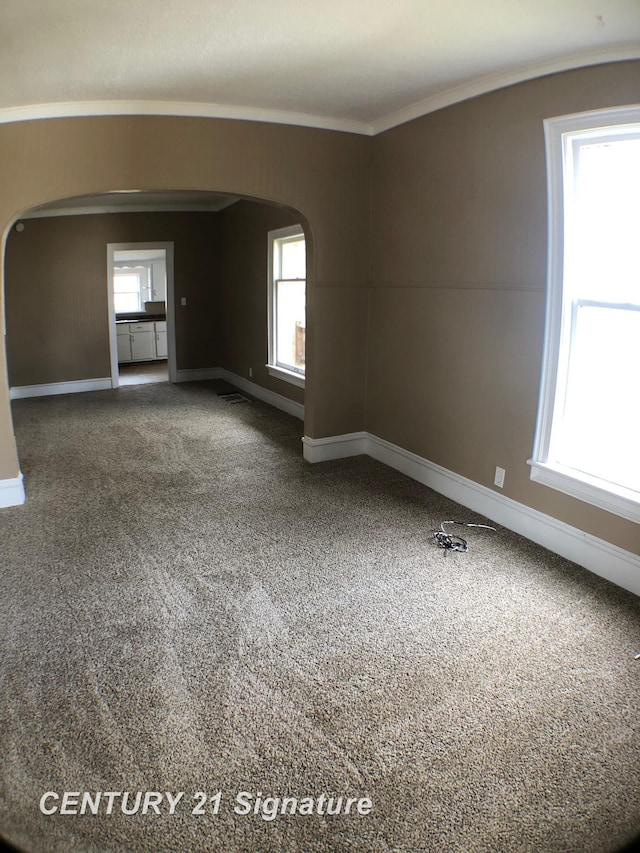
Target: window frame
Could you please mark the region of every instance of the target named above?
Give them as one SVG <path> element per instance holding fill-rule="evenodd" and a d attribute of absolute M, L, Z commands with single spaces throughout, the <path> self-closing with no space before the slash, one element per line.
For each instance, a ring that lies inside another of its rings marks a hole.
<path fill-rule="evenodd" d="M 531 480 L 632 521 L 640 522 L 640 492 L 601 479 L 550 460 L 554 414 L 560 398 L 564 399 L 573 321 L 566 316 L 564 284 L 565 194 L 574 181 L 566 165 L 572 166 L 573 147 L 582 140 L 594 142 L 621 135 L 624 126 L 640 125 L 640 105 L 629 105 L 621 107 L 546 119 L 544 123 L 547 169 L 548 225 L 547 290 L 544 344 L 537 417 L 532 458 L 528 460 Z"/>
<path fill-rule="evenodd" d="M 278 271 L 276 260 L 276 248 L 278 244 L 288 241 L 292 242 L 301 238 L 305 240 L 306 248 L 306 236 L 301 225 L 298 224 L 277 229 L 268 232 L 268 361 L 266 365 L 267 370 L 270 375 L 299 387 L 305 388 L 305 370 L 286 367 L 278 363 L 277 356 L 277 347 L 276 308 L 277 290 L 276 286 Z M 307 278 L 297 280 L 305 282 L 305 292 Z"/>
<path fill-rule="evenodd" d="M 116 314 L 127 314 L 140 313 L 144 311 L 145 300 L 143 291 L 148 289 L 150 300 L 153 296 L 152 271 L 151 262 L 135 262 L 133 265 L 129 262 L 116 262 L 113 269 L 114 285 L 114 301 L 116 296 L 115 289 L 115 278 L 118 274 L 131 275 L 135 275 L 138 280 L 138 307 L 132 311 L 116 311 Z M 136 293 L 133 290 L 126 293 Z M 145 278 L 144 282 L 141 280 Z"/>

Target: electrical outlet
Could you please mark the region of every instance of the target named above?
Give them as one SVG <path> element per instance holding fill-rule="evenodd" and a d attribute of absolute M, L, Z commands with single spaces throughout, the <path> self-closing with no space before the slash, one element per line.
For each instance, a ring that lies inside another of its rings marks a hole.
<path fill-rule="evenodd" d="M 186 297 L 182 297 L 181 300 L 181 304 L 182 306 L 186 306 L 187 304 L 187 299 Z"/>
<path fill-rule="evenodd" d="M 494 485 L 500 488 L 504 488 L 505 470 L 497 465 L 495 471 L 494 481 Z"/>
<path fill-rule="evenodd" d="M 253 377 L 253 372 L 252 367 L 249 367 L 248 372 L 249 379 Z"/>

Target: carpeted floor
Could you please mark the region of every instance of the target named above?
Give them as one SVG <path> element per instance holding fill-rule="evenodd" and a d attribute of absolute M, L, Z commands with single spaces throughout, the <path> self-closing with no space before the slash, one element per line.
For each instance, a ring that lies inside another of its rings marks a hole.
<path fill-rule="evenodd" d="M 640 661 L 640 600 L 508 531 L 467 530 L 471 550 L 447 555 L 435 547 L 429 532 L 446 518 L 484 520 L 367 457 L 310 466 L 301 460 L 301 422 L 257 402 L 232 405 L 217 397 L 213 383 L 143 385 L 105 392 L 15 401 L 13 410 L 28 498 L 26 506 L 1 511 L 2 764 L 0 833 L 21 851 L 195 853 L 432 851 L 436 853 L 611 853 L 640 831 Z M 297 798 L 298 813 L 272 816 L 273 800 L 255 814 L 238 814 L 259 795 Z M 107 814 L 108 792 L 131 792 L 125 806 L 133 811 L 136 793 L 160 792 L 145 813 L 123 814 L 119 795 Z M 364 813 L 326 815 L 321 795 L 356 799 Z M 103 794 L 97 813 L 74 814 L 84 792 Z M 171 815 L 166 793 L 182 796 Z"/>

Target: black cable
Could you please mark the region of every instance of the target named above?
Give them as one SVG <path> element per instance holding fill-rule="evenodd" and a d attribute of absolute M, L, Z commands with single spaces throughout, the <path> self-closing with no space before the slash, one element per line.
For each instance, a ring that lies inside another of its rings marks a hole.
<path fill-rule="evenodd" d="M 483 528 L 495 531 L 497 529 L 488 525 L 471 523 L 456 521 L 442 521 L 440 530 L 433 532 L 433 536 L 436 541 L 437 545 L 445 550 L 445 555 L 451 550 L 455 551 L 466 552 L 468 549 L 468 544 L 466 539 L 446 532 L 444 528 L 445 524 L 469 527 Z"/>

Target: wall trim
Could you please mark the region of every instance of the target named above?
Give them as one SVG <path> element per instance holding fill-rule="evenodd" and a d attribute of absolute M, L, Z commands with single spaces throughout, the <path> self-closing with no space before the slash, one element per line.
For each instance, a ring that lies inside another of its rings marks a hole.
<path fill-rule="evenodd" d="M 204 204 L 178 202 L 174 203 L 134 203 L 127 199 L 127 204 L 112 204 L 65 207 L 48 206 L 33 208 L 25 212 L 19 217 L 19 221 L 31 220 L 41 218 L 76 216 L 99 215 L 114 213 L 187 213 L 191 212 L 204 213 L 216 213 L 235 203 L 235 198 L 221 206 L 219 202 L 214 205 L 208 206 Z M 215 196 L 215 191 L 210 193 Z M 109 193 L 104 195 L 113 195 Z"/>
<path fill-rule="evenodd" d="M 176 382 L 202 381 L 218 379 L 221 378 L 221 368 L 217 367 L 213 368 L 183 369 L 176 370 Z"/>
<path fill-rule="evenodd" d="M 365 432 L 356 432 L 347 434 L 317 439 L 303 436 L 303 455 L 305 460 L 311 463 L 315 463 L 361 455 L 369 455 L 369 443 L 370 435 Z"/>
<path fill-rule="evenodd" d="M 552 74 L 595 65 L 636 59 L 640 58 L 640 49 L 635 43 L 616 48 L 598 49 L 555 59 L 532 63 L 479 77 L 447 90 L 421 100 L 405 108 L 375 120 L 371 124 L 370 134 L 373 136 L 417 118 L 463 101 L 516 84 Z"/>
<path fill-rule="evenodd" d="M 403 473 L 468 508 L 578 564 L 592 572 L 640 596 L 640 557 L 617 546 L 516 501 L 400 447 L 369 433 L 361 432 L 318 439 L 304 438 L 305 458 L 312 463 L 365 454 Z"/>
<path fill-rule="evenodd" d="M 282 381 L 287 382 L 298 387 L 305 388 L 305 375 L 281 368 L 274 364 L 267 363 L 265 366 L 269 375 Z"/>
<path fill-rule="evenodd" d="M 21 505 L 25 503 L 25 493 L 22 472 L 18 477 L 9 479 L 0 480 L 0 508 L 6 508 Z"/>
<path fill-rule="evenodd" d="M 224 368 L 220 369 L 220 378 L 221 378 L 248 394 L 262 401 L 297 418 L 304 421 L 304 405 L 263 387 Z"/>
<path fill-rule="evenodd" d="M 515 84 L 547 75 L 589 66 L 640 58 L 640 50 L 636 44 L 631 43 L 616 47 L 602 48 L 540 62 L 534 62 L 475 78 L 445 91 L 430 96 L 406 107 L 370 121 L 323 116 L 264 108 L 184 101 L 126 100 L 84 101 L 33 104 L 0 109 L 0 124 L 52 118 L 127 115 L 175 116 L 204 118 L 215 118 L 291 125 L 373 136 L 417 118 L 471 98 Z"/>
<path fill-rule="evenodd" d="M 176 371 L 176 382 L 202 381 L 223 379 L 254 397 L 304 421 L 304 405 L 280 395 L 223 368 L 209 368 L 185 369 Z M 112 389 L 112 379 L 108 378 L 83 380 L 14 387 L 10 388 L 10 399 L 16 399 Z"/>
<path fill-rule="evenodd" d="M 22 386 L 15 386 L 10 389 L 10 399 L 16 399 L 77 393 L 93 391 L 110 390 L 112 387 L 112 380 L 110 376 L 104 378 L 70 381 Z"/>
<path fill-rule="evenodd" d="M 236 387 L 240 390 L 262 401 L 299 419 L 304 421 L 304 405 L 289 399 L 275 392 L 269 390 L 224 368 L 217 367 L 215 368 L 207 368 L 183 370 L 177 370 L 177 382 L 198 381 L 221 379 Z"/>
<path fill-rule="evenodd" d="M 290 125 L 347 132 L 365 135 L 371 135 L 371 125 L 362 121 L 271 109 L 200 102 L 149 100 L 105 100 L 101 101 L 81 101 L 34 104 L 0 109 L 0 124 L 51 118 L 124 115 L 179 116 L 185 117 L 230 119 Z"/>

